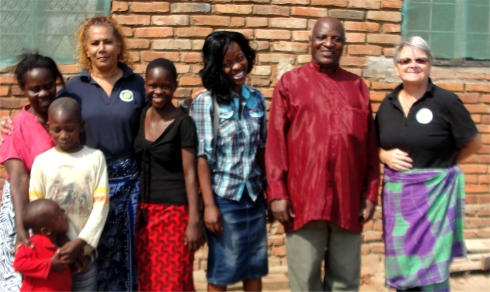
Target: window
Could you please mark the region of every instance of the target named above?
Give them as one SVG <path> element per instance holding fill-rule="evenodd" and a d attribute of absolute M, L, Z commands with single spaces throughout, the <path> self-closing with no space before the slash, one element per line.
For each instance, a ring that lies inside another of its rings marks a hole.
<path fill-rule="evenodd" d="M 403 20 L 402 25 L 402 36 L 406 37 L 418 35 L 424 38 L 431 46 L 436 58 L 445 60 L 440 62 L 453 63 L 464 63 L 471 60 L 490 60 L 490 0 L 405 0 L 402 9 Z"/>
<path fill-rule="evenodd" d="M 22 48 L 35 49 L 42 54 L 52 57 L 58 64 L 70 64 L 75 63 L 74 55 L 76 44 L 74 33 L 86 16 L 103 15 L 110 15 L 111 0 L 0 0 L 0 70 L 15 64 L 17 55 L 21 54 Z"/>

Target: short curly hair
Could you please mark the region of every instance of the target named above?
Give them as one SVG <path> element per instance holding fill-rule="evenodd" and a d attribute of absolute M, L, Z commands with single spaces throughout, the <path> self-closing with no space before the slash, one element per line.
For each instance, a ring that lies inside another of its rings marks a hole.
<path fill-rule="evenodd" d="M 110 16 L 96 16 L 85 20 L 75 33 L 75 37 L 77 41 L 75 56 L 78 60 L 79 66 L 83 69 L 91 69 L 91 62 L 86 53 L 86 44 L 88 36 L 89 29 L 94 26 L 103 26 L 109 29 L 113 34 L 118 42 L 119 42 L 121 51 L 118 57 L 118 61 L 123 63 L 132 68 L 133 64 L 128 48 L 125 37 L 120 26 L 115 19 Z"/>

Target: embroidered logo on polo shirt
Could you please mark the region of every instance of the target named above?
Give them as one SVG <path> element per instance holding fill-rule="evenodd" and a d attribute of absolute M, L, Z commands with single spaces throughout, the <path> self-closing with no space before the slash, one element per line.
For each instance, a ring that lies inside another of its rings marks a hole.
<path fill-rule="evenodd" d="M 134 97 L 133 92 L 130 90 L 123 90 L 122 92 L 121 90 L 120 96 L 119 96 L 122 101 L 129 102 L 133 101 Z"/>
<path fill-rule="evenodd" d="M 427 124 L 432 121 L 433 117 L 433 113 L 428 109 L 426 108 L 421 108 L 416 114 L 416 119 L 419 123 L 423 124 Z"/>

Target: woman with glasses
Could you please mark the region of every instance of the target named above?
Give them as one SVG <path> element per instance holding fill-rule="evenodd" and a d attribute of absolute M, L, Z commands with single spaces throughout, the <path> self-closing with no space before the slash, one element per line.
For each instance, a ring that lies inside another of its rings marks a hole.
<path fill-rule="evenodd" d="M 464 176 L 457 164 L 478 151 L 482 146 L 481 138 L 470 114 L 461 101 L 455 94 L 434 85 L 429 77 L 433 58 L 429 45 L 420 37 L 414 36 L 402 41 L 397 45 L 394 58 L 396 72 L 403 82 L 391 92 L 381 104 L 376 118 L 380 147 L 380 160 L 385 164 L 383 194 L 383 215 L 385 250 L 386 283 L 389 287 L 402 291 L 449 291 L 449 268 L 454 257 L 464 257 L 466 253 L 464 245 L 463 229 L 464 209 Z"/>

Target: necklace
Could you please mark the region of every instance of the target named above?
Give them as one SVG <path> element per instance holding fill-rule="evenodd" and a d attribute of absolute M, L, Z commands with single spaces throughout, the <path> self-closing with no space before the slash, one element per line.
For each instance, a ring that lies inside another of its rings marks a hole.
<path fill-rule="evenodd" d="M 410 107 L 406 101 L 405 94 L 401 95 L 403 94 L 400 94 L 400 98 L 401 98 L 404 105 L 406 106 L 407 110 L 407 116 L 410 111 L 411 107 L 411 105 Z"/>

